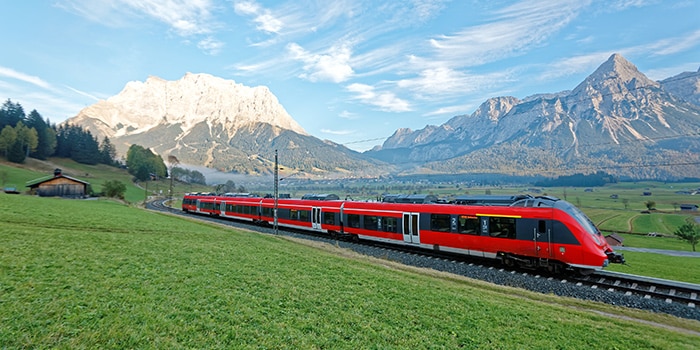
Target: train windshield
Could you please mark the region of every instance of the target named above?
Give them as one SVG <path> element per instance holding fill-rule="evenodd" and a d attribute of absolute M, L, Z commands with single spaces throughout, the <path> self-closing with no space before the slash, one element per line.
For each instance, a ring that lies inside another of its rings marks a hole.
<path fill-rule="evenodd" d="M 601 236 L 601 233 L 598 229 L 588 217 L 579 209 L 574 206 L 570 203 L 565 201 L 559 201 L 555 202 L 555 207 L 559 208 L 572 216 L 582 227 L 585 230 L 595 238 L 596 242 L 600 242 L 599 241 L 597 236 Z"/>

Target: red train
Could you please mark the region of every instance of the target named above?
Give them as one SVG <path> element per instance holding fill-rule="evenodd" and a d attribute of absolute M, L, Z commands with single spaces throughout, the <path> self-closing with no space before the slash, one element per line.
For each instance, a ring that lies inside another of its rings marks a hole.
<path fill-rule="evenodd" d="M 460 196 L 450 203 L 424 203 L 419 196 L 391 197 L 392 202 L 369 202 L 340 200 L 334 195 L 308 195 L 300 199 L 277 199 L 277 225 L 287 227 L 333 234 L 349 235 L 361 239 L 413 246 L 434 250 L 501 260 L 504 264 L 535 268 L 545 268 L 553 272 L 572 270 L 586 273 L 601 269 L 611 263 L 624 263 L 624 256 L 614 252 L 600 232 L 585 214 L 568 202 L 549 196 Z M 235 195 L 224 196 L 189 194 L 183 198 L 182 207 L 184 211 L 249 221 L 262 224 L 275 224 L 275 199 Z"/>

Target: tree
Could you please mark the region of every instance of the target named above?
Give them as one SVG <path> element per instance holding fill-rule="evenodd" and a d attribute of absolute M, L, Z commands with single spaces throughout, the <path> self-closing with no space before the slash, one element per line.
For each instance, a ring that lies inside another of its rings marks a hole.
<path fill-rule="evenodd" d="M 0 130 L 6 126 L 16 127 L 17 123 L 25 119 L 26 116 L 22 106 L 18 103 L 13 103 L 9 98 L 3 105 L 0 109 Z"/>
<path fill-rule="evenodd" d="M 106 135 L 100 145 L 100 163 L 110 165 L 116 165 L 116 147 L 112 144 Z"/>
<path fill-rule="evenodd" d="M 150 149 L 146 149 L 139 145 L 131 145 L 127 153 L 126 165 L 129 173 L 133 175 L 137 179 L 141 181 L 146 181 L 153 175 L 157 177 L 165 177 L 167 174 L 167 170 L 164 162 L 160 156 L 153 153 Z"/>
<path fill-rule="evenodd" d="M 83 129 L 79 126 L 69 125 L 61 125 L 56 131 L 56 148 L 55 155 L 59 157 L 63 157 L 72 159 L 80 163 L 93 165 L 100 163 L 101 155 L 97 140 L 90 132 Z"/>
<path fill-rule="evenodd" d="M 22 149 L 25 154 L 25 158 L 38 147 L 38 135 L 36 130 L 32 128 L 25 126 L 23 122 L 19 121 L 15 127 L 17 138 L 15 142 L 20 144 L 20 148 Z"/>
<path fill-rule="evenodd" d="M 656 204 L 655 201 L 654 201 L 648 200 L 650 201 L 645 202 L 645 206 L 646 206 L 648 210 L 650 210 L 654 209 Z"/>
<path fill-rule="evenodd" d="M 124 195 L 126 191 L 126 185 L 120 181 L 116 180 L 111 180 L 104 183 L 102 187 L 102 191 L 104 195 L 108 197 L 124 199 Z"/>
<path fill-rule="evenodd" d="M 22 143 L 16 140 L 10 147 L 7 154 L 7 160 L 11 162 L 18 163 L 22 163 L 26 160 L 26 155 L 24 150 L 22 146 Z"/>
<path fill-rule="evenodd" d="M 691 223 L 686 223 L 678 228 L 674 233 L 679 239 L 686 241 L 691 244 L 693 252 L 697 251 L 696 250 L 696 246 L 700 241 L 700 228 L 698 225 Z"/>
<path fill-rule="evenodd" d="M 44 160 L 53 155 L 56 145 L 56 133 L 49 127 L 49 123 L 43 119 L 39 113 L 35 110 L 32 110 L 27 117 L 25 123 L 27 127 L 35 129 L 38 137 L 38 143 L 35 151 L 34 151 L 29 155 L 35 158 Z"/>
<path fill-rule="evenodd" d="M 5 156 L 7 158 L 9 149 L 13 146 L 16 140 L 17 136 L 15 129 L 11 126 L 7 125 L 2 130 L 0 133 L 0 148 L 4 151 Z"/>

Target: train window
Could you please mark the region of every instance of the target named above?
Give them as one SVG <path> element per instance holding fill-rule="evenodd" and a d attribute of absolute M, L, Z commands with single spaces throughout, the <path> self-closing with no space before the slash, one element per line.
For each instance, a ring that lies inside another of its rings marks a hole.
<path fill-rule="evenodd" d="M 323 223 L 326 224 L 335 224 L 335 218 L 334 213 L 327 212 L 323 212 Z"/>
<path fill-rule="evenodd" d="M 364 228 L 368 230 L 378 230 L 378 221 L 379 221 L 377 216 L 365 216 L 364 219 Z"/>
<path fill-rule="evenodd" d="M 546 233 L 546 221 L 543 220 L 539 220 L 538 223 L 538 232 L 541 233 Z"/>
<path fill-rule="evenodd" d="M 397 222 L 398 222 L 397 218 L 391 217 L 382 217 L 382 231 L 387 232 L 391 232 L 396 233 L 397 231 Z"/>
<path fill-rule="evenodd" d="M 348 214 L 348 225 L 349 227 L 358 228 L 360 227 L 360 215 L 354 214 Z"/>
<path fill-rule="evenodd" d="M 431 230 L 435 231 L 444 232 L 450 232 L 450 214 L 431 214 L 430 217 L 431 227 L 430 225 Z"/>
<path fill-rule="evenodd" d="M 262 214 L 263 216 L 272 217 L 274 216 L 274 209 L 272 208 L 263 207 L 262 210 Z"/>
<path fill-rule="evenodd" d="M 512 238 L 516 238 L 515 223 L 515 218 L 499 217 L 489 217 L 489 234 L 491 237 Z"/>
<path fill-rule="evenodd" d="M 298 220 L 298 210 L 294 209 L 290 209 L 290 213 L 289 218 L 291 220 Z"/>
<path fill-rule="evenodd" d="M 299 220 L 303 222 L 309 222 L 310 220 L 310 211 L 306 210 L 300 210 L 299 213 Z"/>
<path fill-rule="evenodd" d="M 458 219 L 458 232 L 464 234 L 470 234 L 479 235 L 479 218 L 475 216 L 460 215 Z"/>

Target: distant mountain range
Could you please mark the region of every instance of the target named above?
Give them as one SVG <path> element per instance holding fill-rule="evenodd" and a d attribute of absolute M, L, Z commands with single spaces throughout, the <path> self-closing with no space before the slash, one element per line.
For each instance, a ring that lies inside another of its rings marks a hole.
<path fill-rule="evenodd" d="M 414 172 L 418 169 L 427 173 L 499 173 L 515 175 L 536 175 L 555 176 L 574 173 L 587 173 L 601 170 L 618 175 L 634 178 L 674 179 L 688 177 L 700 177 L 700 72 L 682 74 L 657 82 L 650 80 L 620 54 L 614 54 L 572 91 L 531 96 L 522 100 L 510 96 L 488 99 L 473 114 L 456 116 L 440 126 L 428 126 L 420 130 L 399 129 L 379 147 L 364 153 L 377 159 L 394 164 L 410 164 L 409 171 Z"/>
<path fill-rule="evenodd" d="M 266 87 L 249 87 L 205 74 L 188 74 L 178 81 L 166 81 L 152 76 L 144 82 L 131 82 L 117 95 L 88 107 L 66 122 L 83 126 L 100 140 L 107 135 L 122 156 L 132 143 L 147 147 L 164 156 L 174 155 L 183 163 L 243 174 L 267 174 L 272 173 L 274 149 L 285 150 L 280 165 L 311 175 L 350 177 L 383 175 L 393 173 L 455 174 L 496 173 L 511 175 L 538 175 L 553 176 L 602 170 L 613 174 L 635 178 L 676 179 L 686 177 L 700 177 L 700 72 L 687 72 L 658 82 L 650 80 L 622 56 L 614 54 L 593 73 L 571 91 L 536 95 L 523 99 L 508 96 L 491 98 L 470 115 L 459 115 L 438 126 L 430 125 L 420 130 L 399 129 L 379 147 L 364 153 L 358 153 L 338 144 L 311 136 L 290 116 Z"/>

